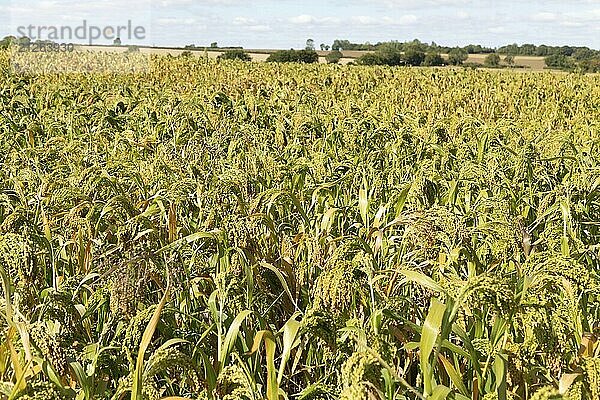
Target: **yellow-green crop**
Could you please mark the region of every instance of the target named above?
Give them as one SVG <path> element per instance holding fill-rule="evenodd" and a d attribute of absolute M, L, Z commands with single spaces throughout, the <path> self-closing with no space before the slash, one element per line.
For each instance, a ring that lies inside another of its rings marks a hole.
<path fill-rule="evenodd" d="M 11 71 L 7 53 L 0 60 L 0 270 L 2 281 L 0 332 L 0 398 L 13 399 L 362 399 L 599 399 L 600 268 L 600 77 L 567 74 L 318 65 L 282 65 L 216 61 L 187 57 L 152 57 L 149 71 L 135 74 L 115 73 L 22 75 Z M 91 62 L 91 55 L 81 54 L 81 65 Z"/>

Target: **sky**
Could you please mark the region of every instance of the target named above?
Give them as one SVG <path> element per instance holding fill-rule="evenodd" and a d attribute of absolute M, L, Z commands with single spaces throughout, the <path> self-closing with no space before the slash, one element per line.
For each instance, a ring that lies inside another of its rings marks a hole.
<path fill-rule="evenodd" d="M 89 41 L 92 32 L 88 30 L 91 25 L 107 33 L 92 42 L 103 44 L 112 43 L 109 27 L 115 29 L 119 26 L 139 27 L 137 36 L 122 32 L 123 44 L 167 46 L 181 46 L 192 44 L 204 46 L 216 41 L 221 46 L 242 46 L 246 48 L 302 48 L 308 38 L 313 38 L 318 48 L 321 43 L 330 44 L 336 39 L 347 39 L 354 42 L 407 41 L 417 38 L 423 41 L 449 46 L 464 45 L 472 43 L 492 47 L 513 43 L 527 43 L 557 45 L 577 45 L 600 49 L 600 0 L 524 0 L 311 0 L 296 1 L 288 0 L 80 0 L 0 0 L 0 37 L 11 34 L 18 36 L 19 28 L 31 26 L 46 40 L 49 30 L 37 31 L 38 27 L 69 27 L 73 30 L 86 22 L 86 37 L 82 39 L 61 37 L 54 41 L 80 43 Z M 62 30 L 65 37 L 69 31 Z"/>

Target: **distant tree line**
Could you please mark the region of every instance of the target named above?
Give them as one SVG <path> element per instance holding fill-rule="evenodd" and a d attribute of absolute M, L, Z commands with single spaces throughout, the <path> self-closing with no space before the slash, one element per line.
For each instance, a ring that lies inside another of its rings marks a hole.
<path fill-rule="evenodd" d="M 417 39 L 407 42 L 392 41 L 386 42 L 379 42 L 375 44 L 367 43 L 353 43 L 347 40 L 342 40 L 336 39 L 331 47 L 332 50 L 361 51 L 374 51 L 391 46 L 402 51 L 415 50 L 427 53 L 448 53 L 456 47 L 441 46 L 433 42 L 429 44 L 421 41 Z M 460 48 L 469 54 L 493 53 L 496 50 L 491 48 L 471 44 Z"/>
<path fill-rule="evenodd" d="M 585 73 L 600 73 L 600 55 L 593 58 L 585 59 L 579 59 L 574 56 L 567 56 L 563 54 L 554 54 L 549 56 L 545 57 L 545 63 L 547 67 L 560 70 L 574 72 L 572 71 L 577 71 Z"/>
<path fill-rule="evenodd" d="M 498 48 L 497 52 L 501 54 L 525 56 L 536 56 L 545 57 L 546 66 L 550 68 L 569 71 L 592 72 L 590 73 L 600 72 L 600 51 L 583 46 L 554 46 L 527 44 L 520 45 L 512 44 Z"/>
<path fill-rule="evenodd" d="M 318 53 L 314 50 L 305 49 L 305 50 L 292 50 L 283 50 L 277 51 L 269 55 L 266 62 L 285 62 L 308 63 L 314 63 L 318 62 L 319 58 Z"/>
<path fill-rule="evenodd" d="M 593 59 L 600 56 L 600 51 L 581 46 L 556 46 L 525 44 L 521 45 L 515 44 L 506 45 L 498 48 L 492 48 L 479 45 L 471 44 L 461 47 L 451 47 L 438 45 L 434 42 L 426 43 L 416 39 L 406 42 L 392 41 L 373 44 L 368 42 L 364 43 L 353 43 L 348 40 L 344 40 L 336 39 L 331 47 L 332 50 L 361 51 L 374 51 L 391 46 L 401 51 L 416 50 L 427 53 L 429 52 L 448 53 L 452 50 L 458 48 L 464 51 L 468 54 L 484 54 L 497 53 L 502 55 L 525 56 L 535 56 L 544 57 L 556 54 L 561 54 L 567 56 L 572 56 L 580 60 L 587 59 Z"/>
<path fill-rule="evenodd" d="M 468 53 L 464 50 L 460 48 L 456 48 L 448 50 L 448 59 L 446 60 L 442 57 L 439 51 L 432 50 L 431 48 L 426 51 L 420 46 L 416 45 L 410 46 L 406 46 L 397 42 L 390 42 L 379 46 L 375 51 L 363 55 L 357 59 L 357 63 L 361 65 L 378 65 L 399 66 L 403 65 L 410 66 L 440 66 L 448 64 L 453 65 L 461 65 L 468 59 Z"/>
<path fill-rule="evenodd" d="M 369 43 L 353 43 L 347 40 L 334 40 L 331 48 L 335 51 L 371 51 L 356 60 L 358 64 L 367 65 L 383 65 L 434 66 L 447 64 L 452 65 L 463 65 L 467 59 L 469 54 L 488 54 L 484 62 L 485 67 L 496 68 L 504 66 L 515 67 L 515 56 L 532 56 L 545 57 L 546 65 L 550 68 L 569 71 L 592 72 L 600 72 L 600 51 L 580 46 L 554 46 L 527 44 L 520 45 L 514 44 L 503 46 L 496 49 L 473 44 L 462 47 L 450 47 L 437 45 L 434 41 L 430 44 L 422 42 L 417 39 L 407 42 L 390 41 L 373 44 Z M 447 61 L 441 57 L 441 53 L 448 54 Z M 504 55 L 503 61 L 500 55 Z"/>
<path fill-rule="evenodd" d="M 231 49 L 226 51 L 217 57 L 217 59 L 222 60 L 235 60 L 248 61 L 252 61 L 252 57 L 242 49 Z"/>
<path fill-rule="evenodd" d="M 213 42 L 208 46 L 198 46 L 194 44 L 189 44 L 184 46 L 184 49 L 189 50 L 202 50 L 207 48 L 214 49 L 227 50 L 225 49 L 239 50 L 244 48 L 241 46 L 230 46 L 220 47 L 217 42 Z"/>
<path fill-rule="evenodd" d="M 6 36 L 1 40 L 0 41 L 0 49 L 5 49 L 13 45 L 26 45 L 30 43 L 31 43 L 31 41 L 28 37 L 24 37 L 18 38 L 14 36 Z"/>
<path fill-rule="evenodd" d="M 532 56 L 545 57 L 546 66 L 553 69 L 596 73 L 600 72 L 600 51 L 583 46 L 554 46 L 527 44 L 510 44 L 496 49 L 473 44 L 462 47 L 453 47 L 441 46 L 433 42 L 429 44 L 416 39 L 408 42 L 393 41 L 373 43 L 353 43 L 348 40 L 336 39 L 331 47 L 324 44 L 319 45 L 322 51 L 333 50 L 324 57 L 328 63 L 338 63 L 343 56 L 342 51 L 370 51 L 357 59 L 356 63 L 361 65 L 420 66 L 464 65 L 470 54 L 488 54 L 484 62 L 485 66 L 495 68 L 506 66 L 515 67 L 515 56 Z M 320 58 L 315 49 L 314 39 L 307 39 L 305 50 L 283 50 L 272 53 L 266 61 L 273 62 L 317 63 Z M 227 50 L 219 59 L 234 59 L 250 61 L 251 57 L 240 47 L 218 47 L 217 42 L 212 42 L 209 48 Z M 32 41 L 26 37 L 5 36 L 0 42 L 0 49 L 7 48 L 12 45 L 26 45 Z M 206 49 L 206 47 L 192 44 L 185 46 L 186 50 Z M 447 59 L 443 58 L 441 54 L 447 54 Z M 130 47 L 130 51 L 138 50 Z M 503 61 L 500 55 L 504 55 Z"/>
<path fill-rule="evenodd" d="M 524 56 L 534 56 L 545 57 L 553 55 L 557 55 L 572 56 L 579 60 L 596 58 L 600 56 L 600 51 L 591 49 L 587 47 L 567 46 L 554 46 L 527 44 L 520 45 L 516 44 L 512 44 L 500 47 L 496 50 L 500 54 L 506 54 Z"/>

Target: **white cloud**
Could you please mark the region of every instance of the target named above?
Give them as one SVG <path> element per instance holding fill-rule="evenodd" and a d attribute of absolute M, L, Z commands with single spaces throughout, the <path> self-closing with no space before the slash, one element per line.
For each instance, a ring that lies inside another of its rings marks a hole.
<path fill-rule="evenodd" d="M 558 20 L 559 18 L 558 14 L 551 12 L 540 12 L 535 14 L 534 14 L 531 19 L 536 22 L 554 22 Z"/>
<path fill-rule="evenodd" d="M 582 22 L 570 21 L 561 21 L 560 24 L 561 26 L 574 28 L 583 27 L 586 25 Z"/>
<path fill-rule="evenodd" d="M 367 16 L 361 15 L 362 16 L 357 16 L 351 17 L 351 21 L 356 24 L 367 25 L 371 25 L 377 23 L 377 19 L 371 16 Z"/>
<path fill-rule="evenodd" d="M 256 20 L 252 19 L 254 18 L 240 17 L 235 17 L 232 24 L 240 26 L 251 25 L 256 24 Z"/>
<path fill-rule="evenodd" d="M 235 26 L 243 27 L 246 30 L 253 32 L 270 32 L 272 29 L 270 24 L 264 23 L 259 22 L 253 18 L 243 17 L 235 17 L 231 23 Z"/>
<path fill-rule="evenodd" d="M 272 31 L 272 28 L 268 25 L 262 25 L 258 24 L 260 25 L 252 25 L 248 26 L 248 30 L 252 31 L 253 32 L 267 32 Z"/>
<path fill-rule="evenodd" d="M 186 5 L 190 5 L 192 4 L 192 0 L 161 0 L 158 4 L 163 7 L 173 7 Z"/>
<path fill-rule="evenodd" d="M 472 3 L 472 0 L 368 0 L 369 3 L 381 4 L 388 7 L 395 8 L 423 8 L 447 6 L 457 6 L 466 5 Z"/>
<path fill-rule="evenodd" d="M 552 12 L 540 12 L 533 15 L 530 20 L 535 23 L 554 23 L 566 28 L 589 28 L 591 24 L 596 24 L 600 23 L 600 9 L 598 10 L 590 10 L 586 12 L 569 12 L 560 14 Z"/>
<path fill-rule="evenodd" d="M 299 25 L 327 25 L 336 24 L 340 22 L 339 18 L 333 17 L 317 17 L 310 15 L 306 14 L 302 14 L 297 16 L 291 17 L 287 20 L 291 23 Z"/>
<path fill-rule="evenodd" d="M 386 16 L 382 17 L 375 17 L 367 15 L 359 15 L 342 18 L 330 17 L 319 18 L 309 15 L 301 15 L 288 19 L 291 23 L 299 25 L 344 25 L 375 26 L 398 26 L 415 24 L 419 19 L 416 15 L 410 14 L 394 17 L 390 17 Z"/>
<path fill-rule="evenodd" d="M 461 20 L 465 20 L 470 18 L 470 14 L 464 11 L 460 10 L 461 11 L 457 11 L 455 15 L 457 19 Z"/>
<path fill-rule="evenodd" d="M 164 26 L 175 26 L 179 25 L 183 26 L 194 25 L 200 22 L 193 18 L 183 18 L 169 17 L 165 17 L 163 18 L 158 18 L 156 21 L 159 25 Z"/>
<path fill-rule="evenodd" d="M 506 32 L 506 28 L 503 26 L 495 26 L 497 27 L 492 27 L 488 28 L 488 31 L 491 33 L 497 34 L 501 33 L 505 33 Z"/>
<path fill-rule="evenodd" d="M 316 18 L 310 15 L 305 14 L 301 15 L 289 18 L 290 23 L 301 24 L 308 24 L 313 23 L 316 19 Z"/>
<path fill-rule="evenodd" d="M 272 30 L 271 25 L 264 23 L 260 23 L 256 20 L 252 18 L 238 16 L 234 18 L 232 22 L 234 26 L 239 26 L 244 27 L 248 30 L 254 32 L 267 32 Z"/>
<path fill-rule="evenodd" d="M 395 20 L 398 25 L 409 25 L 414 24 L 418 22 L 418 18 L 416 15 L 408 14 L 409 15 L 404 15 L 399 18 Z"/>

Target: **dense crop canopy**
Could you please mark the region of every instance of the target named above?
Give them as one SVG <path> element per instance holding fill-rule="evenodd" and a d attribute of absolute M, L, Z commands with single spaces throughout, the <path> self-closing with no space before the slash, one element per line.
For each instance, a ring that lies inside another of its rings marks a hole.
<path fill-rule="evenodd" d="M 195 399 L 277 399 L 280 395 L 301 399 L 490 399 L 599 398 L 600 376 L 597 337 L 600 321 L 600 77 L 580 75 L 318 65 L 281 65 L 155 57 L 147 74 L 48 74 L 29 76 L 11 74 L 5 58 L 0 63 L 0 270 L 3 281 L 0 356 L 0 397 L 14 399 L 156 399 L 173 396 Z"/>

